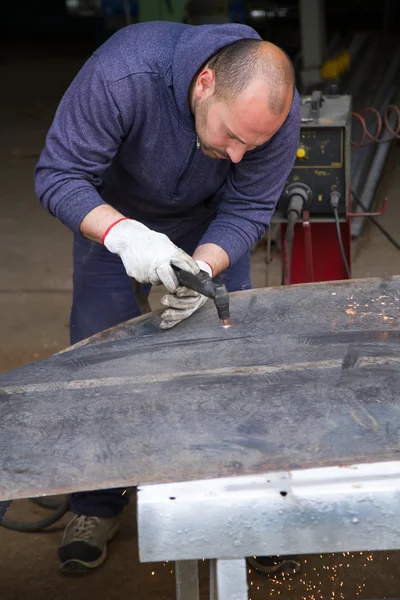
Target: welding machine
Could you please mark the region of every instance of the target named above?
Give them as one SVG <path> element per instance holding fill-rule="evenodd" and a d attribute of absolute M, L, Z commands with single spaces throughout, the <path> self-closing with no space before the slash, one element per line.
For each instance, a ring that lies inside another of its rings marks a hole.
<path fill-rule="evenodd" d="M 294 166 L 289 176 L 273 218 L 274 222 L 281 223 L 282 279 L 283 284 L 336 280 L 351 278 L 351 235 L 348 205 L 350 184 L 351 134 L 352 96 L 338 94 L 334 85 L 331 89 L 325 96 L 319 91 L 315 91 L 312 95 L 301 99 L 301 128 L 299 145 Z"/>

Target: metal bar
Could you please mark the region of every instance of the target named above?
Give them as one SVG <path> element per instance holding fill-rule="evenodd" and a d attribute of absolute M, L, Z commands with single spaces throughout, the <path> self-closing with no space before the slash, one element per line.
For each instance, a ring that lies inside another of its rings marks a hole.
<path fill-rule="evenodd" d="M 375 71 L 377 74 L 373 82 L 370 83 L 367 90 L 368 94 L 363 99 L 363 107 L 372 106 L 379 109 L 387 103 L 387 99 L 388 93 L 393 86 L 393 82 L 397 74 L 400 63 L 400 50 L 393 54 L 389 63 L 389 64 L 383 62 L 383 58 L 378 65 L 375 65 Z M 353 161 L 359 160 L 369 148 L 369 147 L 358 150 L 360 151 L 356 153 L 353 153 L 352 162 L 352 173 L 354 173 Z"/>
<path fill-rule="evenodd" d="M 245 559 L 241 559 L 237 560 L 217 560 L 216 568 L 217 588 L 217 600 L 248 600 L 248 593 L 247 576 L 246 563 Z"/>
<path fill-rule="evenodd" d="M 216 560 L 212 559 L 211 561 L 210 559 L 210 600 L 218 600 L 217 597 L 217 591 L 216 570 Z"/>
<path fill-rule="evenodd" d="M 139 553 L 141 562 L 203 558 L 232 559 L 255 555 L 261 556 L 352 551 L 400 549 L 400 512 L 396 510 L 400 492 L 400 460 L 358 465 L 268 473 L 264 475 L 235 477 L 170 484 L 146 486 L 138 490 L 138 506 Z"/>
<path fill-rule="evenodd" d="M 392 83 L 397 74 L 400 64 L 400 50 L 394 54 L 392 59 L 388 66 L 384 68 L 383 72 L 385 73 L 377 88 L 377 90 L 371 98 L 365 100 L 366 106 L 370 105 L 382 112 L 386 105 L 389 104 L 395 92 L 395 88 L 393 88 Z M 363 148 L 359 148 L 352 153 L 351 162 L 351 184 L 353 188 L 360 197 L 364 186 L 366 171 L 376 151 L 376 145 L 372 144 Z M 357 226 L 355 224 L 352 232 L 353 236 L 358 234 L 361 227 L 361 222 L 357 220 Z M 372 117 L 367 113 L 366 118 L 367 126 L 370 126 Z"/>
<path fill-rule="evenodd" d="M 398 49 L 396 53 L 392 55 L 391 61 L 388 66 L 387 61 L 384 58 L 384 76 L 380 82 L 378 86 L 372 102 L 372 105 L 376 108 L 380 107 L 386 103 L 387 94 L 389 89 L 392 88 L 393 82 L 397 78 L 398 71 L 400 64 L 400 49 Z"/>
<path fill-rule="evenodd" d="M 346 86 L 341 92 L 357 97 L 357 94 L 362 87 L 370 73 L 371 66 L 378 50 L 378 45 L 376 39 L 367 50 L 363 59 L 357 63 L 357 68 L 354 68 L 354 73 L 351 74 Z"/>
<path fill-rule="evenodd" d="M 302 65 L 301 78 L 304 88 L 321 80 L 320 69 L 322 64 L 325 52 L 326 23 L 325 22 L 325 4 L 324 0 L 300 0 L 299 7 L 301 38 Z"/>
<path fill-rule="evenodd" d="M 352 152 L 351 161 L 351 184 L 353 189 L 360 195 L 365 181 L 365 173 L 372 160 L 377 148 L 377 144 L 372 143 L 363 147 L 357 148 Z M 377 109 L 380 114 L 382 114 L 392 100 L 396 93 L 396 87 L 391 85 L 390 89 L 386 88 L 386 94 L 382 102 L 371 101 L 371 106 Z M 365 120 L 367 128 L 373 135 L 377 133 L 377 126 L 376 117 L 370 112 L 365 113 Z"/>
<path fill-rule="evenodd" d="M 198 562 L 197 560 L 186 560 L 184 561 L 177 561 L 175 564 L 176 592 L 176 600 L 200 600 L 199 589 Z"/>
<path fill-rule="evenodd" d="M 378 217 L 383 215 L 386 211 L 388 200 L 387 198 L 384 198 L 383 206 L 382 207 L 379 211 L 371 212 L 362 212 L 356 213 L 348 212 L 347 215 L 349 218 L 356 217 L 354 218 L 363 217 Z"/>
<path fill-rule="evenodd" d="M 358 195 L 367 211 L 372 203 L 380 180 L 387 156 L 391 147 L 391 142 L 377 144 L 378 146 L 361 194 Z M 364 222 L 364 218 L 359 218 L 353 221 L 351 231 L 353 237 L 357 237 L 360 233 Z M 389 124 L 394 127 L 397 119 L 397 118 L 394 112 L 389 117 Z M 389 140 L 393 135 L 386 129 L 382 137 L 383 140 Z M 364 211 L 357 204 L 356 213 L 360 213 Z"/>
<path fill-rule="evenodd" d="M 365 44 L 368 38 L 368 34 L 364 32 L 357 32 L 354 36 L 347 50 L 351 63 L 352 63 L 356 60 L 357 56 Z"/>
<path fill-rule="evenodd" d="M 340 32 L 336 31 L 332 36 L 328 42 L 324 56 L 326 60 L 327 59 L 332 58 L 335 53 L 339 48 L 341 42 L 342 36 Z"/>

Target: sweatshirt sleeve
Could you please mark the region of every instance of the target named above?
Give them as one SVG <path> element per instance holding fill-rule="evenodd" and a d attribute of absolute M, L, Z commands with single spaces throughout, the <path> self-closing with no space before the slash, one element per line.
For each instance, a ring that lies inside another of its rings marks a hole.
<path fill-rule="evenodd" d="M 218 211 L 199 244 L 213 243 L 223 248 L 229 256 L 231 265 L 236 263 L 253 245 L 258 239 L 262 238 L 269 225 L 273 214 L 295 160 L 300 134 L 300 99 L 296 90 L 290 112 L 285 122 L 272 139 L 260 149 L 246 154 L 240 163 L 233 164 L 224 189 Z"/>
<path fill-rule="evenodd" d="M 35 168 L 35 190 L 41 205 L 73 231 L 78 231 L 82 220 L 92 209 L 104 203 L 97 190 L 101 187 L 103 176 L 117 152 L 123 136 L 121 117 L 104 76 L 99 58 L 93 55 L 84 65 L 62 98 L 47 136 L 45 147 Z"/>

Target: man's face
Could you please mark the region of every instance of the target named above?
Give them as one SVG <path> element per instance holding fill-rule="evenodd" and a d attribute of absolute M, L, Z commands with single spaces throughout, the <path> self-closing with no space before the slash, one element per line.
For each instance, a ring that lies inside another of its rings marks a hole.
<path fill-rule="evenodd" d="M 194 100 L 193 108 L 196 130 L 199 139 L 202 152 L 211 158 L 220 159 L 227 159 L 237 163 L 241 161 L 245 152 L 252 150 L 268 141 L 278 130 L 285 120 L 290 109 L 291 100 L 288 96 L 288 104 L 281 115 L 277 116 L 270 113 L 268 109 L 268 93 L 263 82 L 256 80 L 233 101 L 226 101 L 215 98 L 215 93 L 209 89 L 202 95 Z"/>

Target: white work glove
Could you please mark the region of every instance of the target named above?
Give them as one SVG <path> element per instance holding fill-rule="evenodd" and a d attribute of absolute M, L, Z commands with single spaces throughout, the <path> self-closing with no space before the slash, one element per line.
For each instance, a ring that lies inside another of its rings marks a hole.
<path fill-rule="evenodd" d="M 185 287 L 179 287 L 174 294 L 165 295 L 161 300 L 161 304 L 169 308 L 162 313 L 160 327 L 162 329 L 169 329 L 173 327 L 189 317 L 201 307 L 207 301 L 207 297 Z M 212 268 L 206 263 L 200 260 L 196 262 L 199 268 L 208 273 L 212 278 Z"/>
<path fill-rule="evenodd" d="M 195 260 L 171 242 L 167 236 L 154 231 L 137 221 L 124 219 L 112 226 L 103 237 L 103 243 L 109 251 L 120 256 L 128 275 L 140 283 L 150 283 L 154 285 L 163 284 L 172 294 L 178 289 L 179 285 L 177 278 L 172 268 L 171 263 L 182 269 L 198 274 L 200 269 Z"/>

